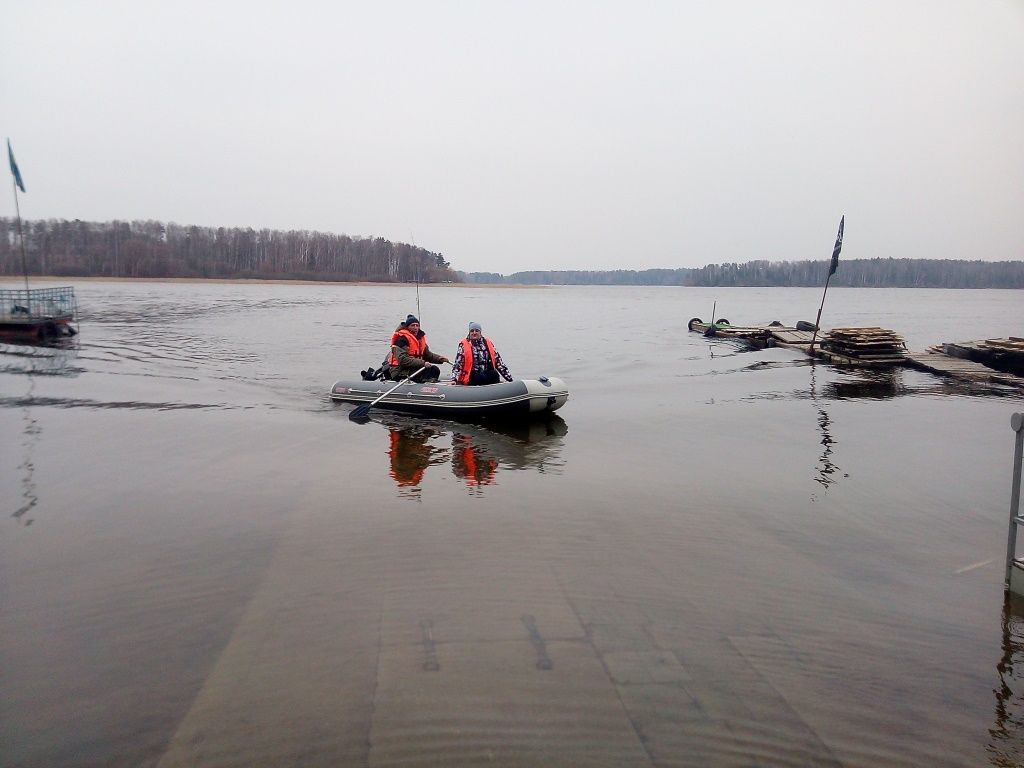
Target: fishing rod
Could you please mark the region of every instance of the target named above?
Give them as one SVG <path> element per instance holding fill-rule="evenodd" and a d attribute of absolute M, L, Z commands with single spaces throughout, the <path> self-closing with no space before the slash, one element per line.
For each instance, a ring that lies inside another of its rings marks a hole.
<path fill-rule="evenodd" d="M 419 283 L 419 265 L 417 259 L 416 278 L 416 300 L 417 316 L 422 322 L 422 318 L 420 306 Z"/>
<path fill-rule="evenodd" d="M 419 285 L 420 281 L 420 260 L 416 249 L 414 236 L 410 234 L 410 238 L 412 245 L 412 255 L 415 260 L 415 274 L 416 302 L 416 317 L 419 318 L 422 325 L 422 319 L 420 305 Z"/>

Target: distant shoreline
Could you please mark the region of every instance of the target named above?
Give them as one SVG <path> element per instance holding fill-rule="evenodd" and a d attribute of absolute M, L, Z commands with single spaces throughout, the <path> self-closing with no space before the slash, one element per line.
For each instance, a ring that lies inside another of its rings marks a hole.
<path fill-rule="evenodd" d="M 285 285 L 322 285 L 380 287 L 411 287 L 417 284 L 413 282 L 340 281 L 287 279 L 172 277 L 49 276 L 29 276 L 29 288 L 34 283 L 60 283 L 85 282 L 130 283 L 139 282 L 181 284 L 262 284 Z M 466 281 L 459 283 L 419 283 L 423 289 L 460 287 L 490 289 L 500 288 L 511 289 L 546 289 L 564 287 L 651 288 L 692 288 L 715 289 L 749 288 L 753 289 L 794 288 L 820 289 L 822 286 L 804 285 L 787 286 L 741 285 L 702 285 L 597 283 L 479 283 Z M 1022 290 L 1016 286 L 903 286 L 899 285 L 855 286 L 833 285 L 832 290 L 851 288 L 872 290 L 877 289 L 945 290 Z M 11 275 L 0 275 L 0 285 L 15 289 L 24 286 L 24 278 Z"/>
<path fill-rule="evenodd" d="M 39 276 L 29 275 L 29 288 L 33 282 L 119 282 L 130 283 L 137 282 L 185 284 L 194 283 L 233 284 L 329 285 L 380 287 L 405 287 L 418 285 L 413 282 L 334 281 L 318 280 L 235 278 L 157 277 L 53 276 Z M 452 282 L 448 283 L 419 283 L 420 288 L 450 288 L 457 287 L 545 289 L 557 286 L 548 285 Z M 0 275 L 0 285 L 17 284 L 24 286 L 24 278 L 10 275 Z"/>

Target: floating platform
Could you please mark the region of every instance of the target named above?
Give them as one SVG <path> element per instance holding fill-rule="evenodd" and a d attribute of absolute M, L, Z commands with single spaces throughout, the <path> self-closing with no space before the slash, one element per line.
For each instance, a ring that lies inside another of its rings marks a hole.
<path fill-rule="evenodd" d="M 777 322 L 766 325 L 734 326 L 723 320 L 710 324 L 693 317 L 688 324 L 689 331 L 716 338 L 739 341 L 756 348 L 776 346 L 797 349 L 836 366 L 879 369 L 906 365 L 935 374 L 967 381 L 993 383 L 1024 388 L 1024 338 L 1012 336 L 1000 339 L 938 344 L 923 352 L 909 352 L 902 337 L 891 330 L 875 326 L 834 328 L 826 332 L 814 332 L 814 324 L 801 322 L 794 328 Z"/>
<path fill-rule="evenodd" d="M 905 364 L 906 345 L 902 337 L 890 330 L 878 327 L 833 328 L 822 343 L 821 348 L 813 350 L 815 355 L 837 364 L 864 367 L 887 367 Z"/>
<path fill-rule="evenodd" d="M 979 363 L 991 369 L 1024 377 L 1024 338 L 1011 336 L 1004 338 L 952 343 L 944 343 L 942 347 L 945 354 Z"/>
<path fill-rule="evenodd" d="M 749 341 L 764 341 L 770 336 L 770 326 L 736 326 L 719 321 L 715 324 L 700 321 L 695 318 L 688 323 L 688 330 L 710 337 Z"/>
<path fill-rule="evenodd" d="M 76 323 L 77 307 L 73 287 L 36 289 L 0 289 L 0 340 L 29 343 L 43 343 L 76 335 L 78 330 L 72 324 Z"/>
<path fill-rule="evenodd" d="M 994 370 L 981 363 L 950 355 L 944 350 L 948 345 L 943 344 L 934 346 L 923 352 L 907 353 L 906 358 L 907 364 L 920 370 L 965 381 L 976 382 L 993 383 L 1024 388 L 1024 377 L 1010 373 L 1006 373 Z"/>
<path fill-rule="evenodd" d="M 799 348 L 805 351 L 812 341 L 821 342 L 828 334 L 816 334 L 812 331 L 784 328 L 771 328 L 771 337 L 774 342 L 773 346 L 778 346 Z"/>
<path fill-rule="evenodd" d="M 812 323 L 800 321 L 795 327 L 783 325 L 777 321 L 764 325 L 739 326 L 730 324 L 724 320 L 720 320 L 713 324 L 702 321 L 698 318 L 692 318 L 688 324 L 688 330 L 710 337 L 744 341 L 756 347 L 775 346 L 790 346 L 799 347 L 809 345 L 815 336 L 813 332 L 815 327 Z M 824 336 L 819 333 L 816 337 L 820 341 Z"/>

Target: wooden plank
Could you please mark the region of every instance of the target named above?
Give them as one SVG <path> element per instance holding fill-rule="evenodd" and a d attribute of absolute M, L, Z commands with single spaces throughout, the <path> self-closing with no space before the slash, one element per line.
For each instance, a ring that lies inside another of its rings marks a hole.
<path fill-rule="evenodd" d="M 857 349 L 877 349 L 881 347 L 885 349 L 892 349 L 903 346 L 902 342 L 895 343 L 890 341 L 850 342 L 843 339 L 838 339 L 834 337 L 829 337 L 832 344 L 840 344 Z"/>
<path fill-rule="evenodd" d="M 795 344 L 806 343 L 810 343 L 813 336 L 813 332 L 786 329 L 782 330 L 777 328 L 770 331 L 771 336 L 782 342 Z M 818 334 L 816 339 L 820 340 L 827 337 Z"/>
<path fill-rule="evenodd" d="M 837 365 L 843 365 L 851 367 L 877 368 L 886 367 L 891 367 L 904 364 L 906 360 L 902 357 L 891 360 L 865 360 L 825 350 L 815 350 L 814 354 L 819 357 Z"/>
<path fill-rule="evenodd" d="M 857 359 L 870 360 L 898 360 L 903 359 L 904 355 L 898 354 L 891 355 L 880 354 L 878 355 L 854 355 Z"/>
<path fill-rule="evenodd" d="M 1003 340 L 986 340 L 982 343 L 988 348 L 1002 349 L 1013 352 L 1017 352 L 1024 351 L 1024 343 L 1015 342 L 1011 342 Z"/>
<path fill-rule="evenodd" d="M 953 357 L 946 354 L 933 352 L 907 353 L 906 360 L 915 367 L 937 374 L 974 382 L 992 382 L 1010 386 L 1024 387 L 1024 377 L 994 371 L 981 364 L 963 358 Z"/>

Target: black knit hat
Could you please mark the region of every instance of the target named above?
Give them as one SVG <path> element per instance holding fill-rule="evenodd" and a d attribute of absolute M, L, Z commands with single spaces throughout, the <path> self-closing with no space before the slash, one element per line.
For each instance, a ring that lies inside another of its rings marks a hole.
<path fill-rule="evenodd" d="M 409 314 L 405 321 L 405 325 L 407 326 L 413 323 L 419 323 L 419 321 L 413 314 Z"/>

